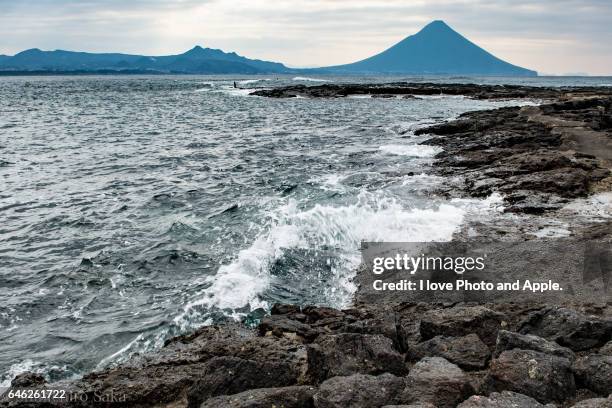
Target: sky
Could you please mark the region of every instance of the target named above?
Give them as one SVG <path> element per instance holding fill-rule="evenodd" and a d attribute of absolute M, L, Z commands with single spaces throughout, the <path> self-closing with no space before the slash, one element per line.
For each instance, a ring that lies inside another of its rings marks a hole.
<path fill-rule="evenodd" d="M 281 62 L 292 67 L 311 67 L 349 63 L 374 55 L 417 31 L 431 21 L 441 19 L 466 37 L 495 55 L 511 63 L 536 70 L 541 74 L 571 74 L 612 75 L 612 0 L 266 0 L 0 0 L 0 54 L 12 55 L 29 47 L 47 50 L 61 49 L 95 52 L 119 52 L 150 55 L 164 55 L 181 53 L 197 45 L 237 52 L 244 56 Z"/>

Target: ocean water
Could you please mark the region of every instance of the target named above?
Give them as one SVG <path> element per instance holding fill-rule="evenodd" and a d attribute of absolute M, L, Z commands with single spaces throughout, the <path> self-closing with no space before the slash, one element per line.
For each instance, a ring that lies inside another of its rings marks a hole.
<path fill-rule="evenodd" d="M 296 99 L 278 100 L 248 96 L 249 90 L 233 88 L 233 80 L 246 89 L 300 83 L 406 80 L 402 78 L 266 77 L 6 77 L 0 79 L 0 384 L 5 387 L 17 373 L 27 370 L 42 372 L 52 381 L 72 377 L 125 360 L 133 353 L 152 351 L 168 338 L 203 325 L 231 319 L 256 320 L 276 302 L 348 306 L 355 289 L 352 278 L 359 263 L 359 245 L 362 240 L 401 241 L 448 241 L 470 211 L 500 211 L 500 198 L 448 201 L 431 193 L 443 179 L 426 174 L 438 148 L 417 145 L 425 138 L 413 136 L 416 128 L 454 118 L 462 112 L 538 101 L 475 101 L 458 97 L 433 97 L 410 100 L 357 98 L 325 100 Z M 611 78 L 525 78 L 521 79 L 435 78 L 444 82 L 515 82 L 552 85 L 612 85 Z"/>

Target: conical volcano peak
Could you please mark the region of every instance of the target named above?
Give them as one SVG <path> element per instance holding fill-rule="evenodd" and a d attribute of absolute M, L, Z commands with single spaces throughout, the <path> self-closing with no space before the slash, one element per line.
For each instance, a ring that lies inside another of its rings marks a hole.
<path fill-rule="evenodd" d="M 326 68 L 334 72 L 345 73 L 376 74 L 456 75 L 517 76 L 536 76 L 536 72 L 513 65 L 501 60 L 470 41 L 449 26 L 443 20 L 434 20 L 421 29 L 418 33 L 409 36 L 381 53 L 366 59 L 350 64 Z"/>
<path fill-rule="evenodd" d="M 422 35 L 429 36 L 454 36 L 461 37 L 461 35 L 454 30 L 447 24 L 441 20 L 434 20 L 421 29 L 415 36 L 424 36 Z"/>
<path fill-rule="evenodd" d="M 432 30 L 452 30 L 451 27 L 442 20 L 435 20 L 424 26 L 421 31 L 429 29 Z"/>

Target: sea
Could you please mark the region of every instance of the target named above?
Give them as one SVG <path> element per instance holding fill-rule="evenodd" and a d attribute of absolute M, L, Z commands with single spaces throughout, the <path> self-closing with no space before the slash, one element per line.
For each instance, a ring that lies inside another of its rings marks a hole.
<path fill-rule="evenodd" d="M 448 199 L 435 194 L 445 179 L 431 175 L 430 168 L 438 148 L 418 144 L 429 136 L 414 136 L 415 129 L 453 119 L 466 111 L 540 103 L 536 100 L 478 101 L 456 96 L 435 96 L 412 99 L 378 99 L 359 97 L 332 99 L 270 99 L 248 95 L 255 89 L 287 85 L 356 82 L 455 82 L 557 86 L 585 85 L 612 86 L 612 78 L 574 77 L 504 78 L 428 77 L 164 76 L 34 76 L 30 77 L 0 77 L 0 388 L 22 371 L 42 372 L 51 382 L 78 377 L 90 371 L 118 364 L 136 353 L 154 352 L 165 340 L 206 325 L 235 320 L 254 325 L 276 302 L 349 307 L 356 288 L 353 279 L 360 260 L 361 241 L 448 241 L 470 213 L 493 213 L 503 210 L 500 195 L 479 199 Z"/>

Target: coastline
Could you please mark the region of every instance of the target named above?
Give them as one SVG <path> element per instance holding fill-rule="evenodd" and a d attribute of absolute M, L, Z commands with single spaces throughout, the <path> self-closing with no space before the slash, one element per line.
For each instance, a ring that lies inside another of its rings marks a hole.
<path fill-rule="evenodd" d="M 136 357 L 124 365 L 88 375 L 77 381 L 52 384 L 50 388 L 63 388 L 75 395 L 87 395 L 87 401 L 74 401 L 73 406 L 151 406 L 151 401 L 161 401 L 157 406 L 262 406 L 309 407 L 376 406 L 417 403 L 452 407 L 469 398 L 461 407 L 475 407 L 491 393 L 490 400 L 513 401 L 526 407 L 553 402 L 569 407 L 579 400 L 601 398 L 590 406 L 602 406 L 612 369 L 612 304 L 567 304 L 565 308 L 539 304 L 499 305 L 406 303 L 383 305 L 356 304 L 345 312 L 328 308 L 276 305 L 255 331 L 239 325 L 212 326 L 169 340 L 157 354 Z M 610 148 L 599 148 L 610 141 L 612 90 L 593 88 L 552 89 L 546 88 L 415 84 L 298 87 L 255 91 L 255 95 L 277 97 L 343 97 L 356 94 L 389 97 L 448 94 L 480 98 L 534 98 L 553 102 L 538 107 L 506 108 L 465 114 L 455 121 L 417 131 L 436 135 L 425 143 L 444 147 L 432 169 L 436 174 L 459 176 L 441 192 L 449 197 L 486 196 L 495 191 L 504 193 L 507 212 L 522 215 L 506 238 L 524 239 L 524 225 L 543 215 L 567 218 L 570 233 L 610 239 L 611 222 L 589 225 L 573 222 L 572 215 L 563 215 L 564 208 L 575 199 L 612 191 Z M 44 388 L 44 378 L 26 373 L 13 380 L 14 388 Z M 494 225 L 474 225 L 469 220 L 464 229 L 474 227 L 483 235 L 499 236 Z M 534 360 L 542 375 L 532 379 L 524 370 Z M 0 406 L 42 406 L 1 401 Z M 90 404 L 98 396 L 111 398 L 100 405 Z M 553 383 L 545 377 L 552 375 L 559 380 Z M 599 141 L 596 145 L 589 142 L 594 136 Z"/>

